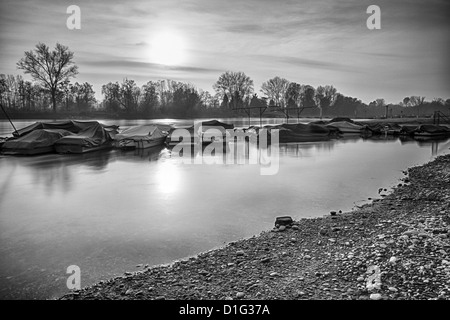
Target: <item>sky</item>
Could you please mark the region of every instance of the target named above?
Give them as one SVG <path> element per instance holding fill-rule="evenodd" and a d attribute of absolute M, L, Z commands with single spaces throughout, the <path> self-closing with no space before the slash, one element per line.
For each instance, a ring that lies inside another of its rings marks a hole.
<path fill-rule="evenodd" d="M 367 103 L 382 97 L 389 103 L 399 103 L 405 96 L 422 95 L 429 101 L 436 97 L 450 98 L 450 14 L 450 1 L 446 0 L 241 0 L 142 0 L 132 1 L 0 0 L 0 74 L 24 74 L 15 66 L 25 52 L 33 49 L 39 41 L 53 47 L 58 41 L 75 53 L 74 60 L 79 67 L 79 73 L 73 81 L 93 83 L 97 98 L 101 98 L 101 86 L 109 82 L 121 81 L 126 78 L 135 80 L 139 86 L 151 80 L 169 79 L 191 83 L 203 90 L 214 92 L 212 86 L 224 71 L 243 71 L 254 81 L 255 91 L 261 97 L 260 87 L 263 82 L 277 76 L 302 84 L 335 86 L 342 94 L 358 98 Z M 70 15 L 66 11 L 70 5 L 78 5 L 81 11 L 81 30 L 70 30 L 65 23 Z M 381 29 L 369 30 L 365 24 L 370 15 L 366 11 L 371 4 L 381 8 Z"/>

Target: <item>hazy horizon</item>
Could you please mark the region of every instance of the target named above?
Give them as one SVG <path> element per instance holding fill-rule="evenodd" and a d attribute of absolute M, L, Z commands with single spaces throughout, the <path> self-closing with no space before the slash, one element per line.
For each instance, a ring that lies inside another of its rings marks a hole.
<path fill-rule="evenodd" d="M 450 3 L 438 0 L 424 2 L 416 0 L 404 1 L 321 1 L 267 0 L 227 1 L 201 0 L 182 1 L 164 0 L 147 1 L 141 0 L 124 3 L 115 0 L 100 4 L 87 1 L 16 1 L 1 1 L 0 20 L 0 74 L 24 74 L 15 67 L 18 60 L 40 41 L 52 47 L 58 42 L 68 46 L 75 54 L 74 60 L 79 67 L 79 74 L 73 81 L 93 83 L 97 98 L 101 98 L 101 85 L 129 78 L 135 80 L 139 86 L 150 80 L 169 79 L 191 83 L 199 88 L 214 93 L 212 86 L 224 71 L 243 71 L 254 80 L 255 93 L 261 96 L 260 87 L 263 82 L 276 76 L 284 77 L 290 81 L 316 86 L 330 84 L 343 94 L 357 98 L 367 103 L 382 97 L 388 103 L 399 103 L 405 96 L 418 95 L 425 96 L 428 101 L 435 97 L 450 98 L 449 36 L 450 24 L 447 15 Z M 81 30 L 70 30 L 66 27 L 67 7 L 74 4 L 81 8 Z M 370 30 L 366 27 L 367 7 L 374 4 L 381 8 L 381 30 Z"/>

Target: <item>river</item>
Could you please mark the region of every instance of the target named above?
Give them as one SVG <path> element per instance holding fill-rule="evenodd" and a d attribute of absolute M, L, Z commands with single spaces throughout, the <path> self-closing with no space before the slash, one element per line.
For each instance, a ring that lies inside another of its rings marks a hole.
<path fill-rule="evenodd" d="M 274 175 L 261 176 L 259 164 L 182 164 L 173 157 L 169 149 L 160 147 L 139 151 L 110 150 L 80 155 L 65 155 L 51 154 L 28 157 L 0 156 L 0 299 L 53 299 L 67 292 L 67 266 L 78 265 L 81 271 L 81 285 L 86 286 L 121 274 L 125 271 L 139 270 L 137 264 L 163 264 L 223 245 L 228 242 L 257 234 L 272 227 L 276 216 L 289 215 L 294 218 L 323 216 L 334 210 L 349 210 L 371 198 L 379 197 L 379 188 L 389 188 L 399 183 L 403 170 L 410 166 L 422 164 L 440 154 L 449 153 L 450 140 L 419 142 L 380 137 L 376 139 L 364 139 L 356 136 L 321 142 L 281 144 L 279 150 L 279 171 Z M 108 121 L 104 124 L 118 124 L 122 128 L 135 124 L 152 122 L 141 120 Z M 8 122 L 0 120 L 0 136 L 5 136 L 13 131 Z M 193 121 L 164 119 L 155 122 L 188 125 Z M 220 119 L 225 122 L 233 122 L 239 126 L 248 126 L 248 120 Z M 23 121 L 14 123 L 20 128 L 35 121 Z M 284 119 L 265 119 L 264 124 L 280 122 Z M 251 119 L 252 124 L 259 124 L 259 119 Z"/>

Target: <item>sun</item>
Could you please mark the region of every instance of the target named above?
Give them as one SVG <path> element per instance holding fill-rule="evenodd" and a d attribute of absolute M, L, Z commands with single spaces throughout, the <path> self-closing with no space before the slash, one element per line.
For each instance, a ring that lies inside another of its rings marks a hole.
<path fill-rule="evenodd" d="M 173 31 L 167 31 L 156 34 L 150 41 L 150 58 L 151 62 L 159 64 L 168 65 L 179 65 L 185 61 L 186 57 L 186 52 L 185 48 L 184 39 L 181 35 Z"/>

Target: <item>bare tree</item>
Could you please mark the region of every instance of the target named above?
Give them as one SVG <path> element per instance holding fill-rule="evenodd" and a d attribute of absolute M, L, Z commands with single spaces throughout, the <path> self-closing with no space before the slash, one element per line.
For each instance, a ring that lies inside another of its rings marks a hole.
<path fill-rule="evenodd" d="M 316 106 L 320 109 L 320 118 L 322 118 L 323 114 L 323 109 L 332 105 L 335 100 L 337 96 L 337 89 L 330 85 L 325 85 L 327 86 L 318 86 L 315 92 L 314 101 L 316 102 Z"/>
<path fill-rule="evenodd" d="M 243 102 L 245 98 L 250 96 L 253 92 L 253 80 L 242 72 L 235 72 L 227 71 L 220 76 L 218 80 L 213 86 L 216 92 L 221 95 L 222 99 L 225 99 L 225 95 L 229 100 L 230 98 L 234 109 L 238 106 L 239 102 Z"/>
<path fill-rule="evenodd" d="M 410 98 L 409 97 L 405 97 L 403 100 L 403 104 L 405 107 L 409 107 L 408 106 L 410 102 Z"/>
<path fill-rule="evenodd" d="M 286 94 L 288 90 L 290 82 L 287 79 L 281 78 L 277 76 L 263 83 L 261 87 L 261 92 L 266 95 L 269 99 L 273 100 L 277 106 L 286 107 Z M 291 92 L 292 90 L 294 88 L 291 88 Z"/>
<path fill-rule="evenodd" d="M 49 47 L 42 43 L 38 43 L 34 52 L 30 51 L 25 51 L 25 57 L 20 60 L 17 64 L 17 68 L 24 70 L 25 74 L 30 74 L 32 78 L 39 82 L 42 86 L 44 88 L 50 92 L 52 100 L 53 109 L 56 113 L 56 103 L 58 91 L 58 88 L 62 82 L 67 81 L 72 77 L 76 76 L 78 67 L 73 62 L 74 53 L 70 51 L 67 47 L 57 43 L 54 51 L 50 51 Z"/>
<path fill-rule="evenodd" d="M 416 107 L 417 107 L 417 117 L 421 116 L 420 115 L 420 108 L 423 104 L 425 100 L 425 97 L 423 96 L 411 96 L 410 98 L 410 102 L 411 106 Z"/>
<path fill-rule="evenodd" d="M 295 83 L 296 82 L 291 82 L 288 87 L 285 94 L 285 97 L 287 105 L 295 105 L 297 108 L 300 104 L 301 91 L 302 87 L 301 84 Z"/>
<path fill-rule="evenodd" d="M 411 106 L 415 106 L 419 107 L 419 106 L 423 105 L 425 98 L 426 97 L 420 96 L 411 96 L 410 99 L 410 104 Z"/>

